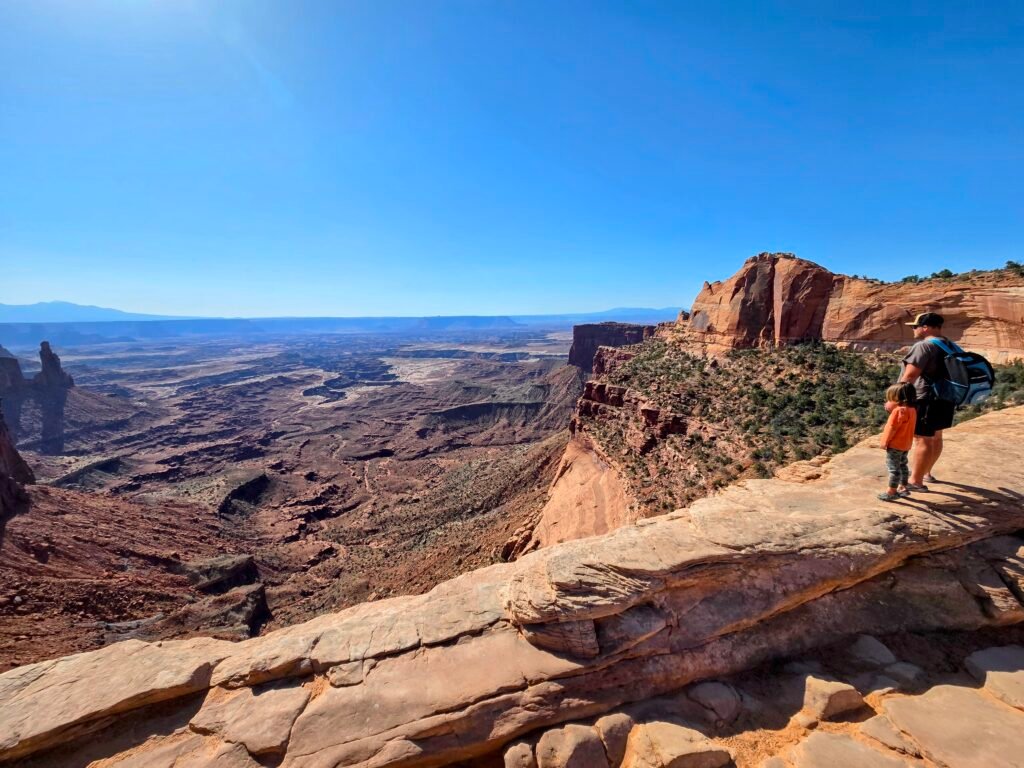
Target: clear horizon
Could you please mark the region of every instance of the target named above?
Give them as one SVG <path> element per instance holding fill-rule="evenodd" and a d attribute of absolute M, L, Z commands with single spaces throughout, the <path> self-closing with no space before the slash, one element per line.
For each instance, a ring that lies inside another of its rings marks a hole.
<path fill-rule="evenodd" d="M 71 306 L 82 309 L 94 309 L 119 312 L 135 315 L 149 314 L 155 317 L 177 320 L 206 320 L 313 319 L 321 318 L 344 319 L 405 318 L 458 317 L 514 317 L 580 315 L 596 315 L 621 311 L 676 311 L 688 308 L 683 306 L 649 307 L 615 307 L 567 312 L 529 313 L 503 313 L 483 315 L 370 315 L 354 316 L 332 315 L 284 315 L 238 316 L 213 315 L 199 316 L 175 315 L 157 315 L 152 313 L 128 312 L 117 307 L 103 307 L 95 305 L 85 305 L 58 299 L 27 304 L 14 304 L 0 301 L 0 307 L 16 308 L 37 307 L 45 305 L 58 305 Z M 39 321 L 43 322 L 64 322 L 62 321 Z M 74 322 L 93 322 L 91 321 L 70 321 Z"/>
<path fill-rule="evenodd" d="M 233 317 L 506 315 L 592 313 L 595 307 L 688 307 L 703 282 L 727 278 L 758 251 L 788 251 L 838 272 L 895 280 L 910 274 L 995 268 L 1022 257 L 1024 137 L 1024 5 L 995 2 L 976 9 L 953 2 L 838 5 L 736 2 L 718 4 L 571 2 L 214 2 L 40 0 L 0 7 L 0 304 L 61 300 L 148 314 Z"/>

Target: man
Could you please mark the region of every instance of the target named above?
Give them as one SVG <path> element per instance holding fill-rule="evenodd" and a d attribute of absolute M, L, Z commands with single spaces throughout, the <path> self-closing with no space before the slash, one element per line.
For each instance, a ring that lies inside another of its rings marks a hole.
<path fill-rule="evenodd" d="M 943 430 L 952 426 L 955 408 L 953 403 L 937 398 L 931 387 L 931 383 L 946 378 L 945 358 L 947 353 L 929 339 L 933 337 L 942 338 L 943 316 L 933 312 L 917 314 L 913 322 L 906 324 L 913 327 L 916 341 L 902 362 L 903 366 L 899 381 L 911 383 L 915 386 L 917 415 L 914 444 L 910 460 L 910 477 L 906 486 L 909 490 L 926 491 L 926 482 L 935 482 L 932 470 L 943 450 Z"/>

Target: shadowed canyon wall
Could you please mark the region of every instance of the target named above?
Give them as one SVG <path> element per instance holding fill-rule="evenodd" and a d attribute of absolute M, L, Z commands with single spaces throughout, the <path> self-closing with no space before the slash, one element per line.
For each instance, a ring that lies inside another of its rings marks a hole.
<path fill-rule="evenodd" d="M 655 334 L 657 326 L 610 322 L 578 325 L 573 327 L 573 341 L 569 354 L 569 363 L 588 373 L 593 371 L 594 358 L 599 347 L 620 347 L 639 343 Z"/>
<path fill-rule="evenodd" d="M 64 449 L 64 415 L 68 392 L 75 385 L 72 377 L 63 371 L 59 356 L 52 351 L 49 342 L 42 341 L 39 352 L 41 369 L 30 381 L 24 377 L 17 359 L 0 346 L 0 398 L 3 402 L 3 416 L 15 442 L 21 435 L 21 412 L 26 401 L 34 400 L 40 410 L 41 422 L 40 452 L 48 454 L 60 454 Z"/>

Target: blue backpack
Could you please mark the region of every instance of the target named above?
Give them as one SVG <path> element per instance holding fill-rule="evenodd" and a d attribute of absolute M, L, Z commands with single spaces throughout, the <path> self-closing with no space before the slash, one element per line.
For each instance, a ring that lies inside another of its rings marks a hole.
<path fill-rule="evenodd" d="M 995 379 L 994 370 L 988 361 L 980 354 L 963 351 L 956 343 L 934 336 L 928 339 L 946 353 L 944 361 L 947 376 L 945 380 L 929 381 L 932 390 L 937 398 L 953 403 L 957 407 L 979 403 L 985 400 L 991 394 Z"/>

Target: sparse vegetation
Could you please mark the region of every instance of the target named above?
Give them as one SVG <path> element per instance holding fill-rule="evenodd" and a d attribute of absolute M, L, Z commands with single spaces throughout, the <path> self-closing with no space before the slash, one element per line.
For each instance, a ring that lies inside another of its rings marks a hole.
<path fill-rule="evenodd" d="M 737 350 L 717 361 L 689 354 L 658 338 L 633 348 L 637 355 L 607 376 L 610 383 L 631 388 L 665 412 L 685 417 L 688 431 L 655 440 L 645 432 L 630 409 L 607 409 L 598 417 L 585 417 L 583 427 L 620 468 L 635 497 L 653 514 L 683 506 L 740 478 L 770 477 L 778 467 L 824 454 L 837 453 L 880 430 L 885 421 L 884 389 L 898 377 L 897 356 L 891 353 L 858 352 L 816 342 L 778 348 Z M 997 367 L 997 386 L 986 403 L 960 411 L 958 422 L 1009 405 L 1024 404 L 1024 362 Z"/>
<path fill-rule="evenodd" d="M 885 414 L 882 403 L 884 388 L 895 379 L 898 369 L 891 355 L 852 352 L 816 342 L 774 349 L 738 350 L 718 362 L 689 354 L 659 339 L 637 346 L 638 355 L 608 376 L 611 383 L 632 388 L 667 412 L 684 416 L 689 425 L 686 435 L 676 435 L 641 448 L 625 413 L 620 420 L 592 419 L 586 425 L 608 454 L 620 462 L 636 493 L 653 512 L 685 504 L 741 477 L 769 477 L 779 466 L 827 452 L 839 451 L 881 427 Z"/>
<path fill-rule="evenodd" d="M 972 279 L 987 275 L 998 275 L 1002 273 L 1008 273 L 1015 276 L 1024 277 L 1024 264 L 1013 261 L 1007 261 L 1004 269 L 985 270 L 972 269 L 964 272 L 956 273 L 947 268 L 934 272 L 927 276 L 909 275 L 898 281 L 899 283 L 910 284 L 920 283 L 927 280 L 946 280 L 954 278 L 963 278 Z"/>

